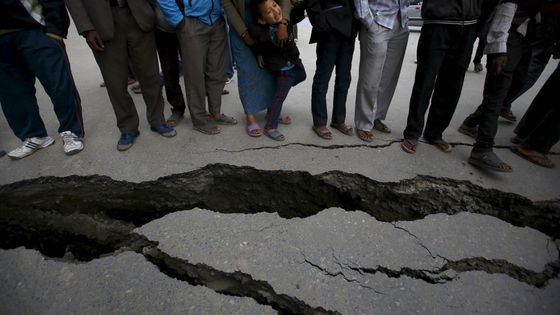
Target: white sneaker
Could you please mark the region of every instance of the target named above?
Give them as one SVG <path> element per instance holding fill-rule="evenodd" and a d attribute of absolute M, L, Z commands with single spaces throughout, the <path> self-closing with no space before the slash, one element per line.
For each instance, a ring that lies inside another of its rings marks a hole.
<path fill-rule="evenodd" d="M 64 150 L 67 155 L 72 155 L 77 153 L 83 150 L 84 146 L 82 141 L 77 135 L 70 131 L 66 131 L 61 133 L 60 134 L 63 140 L 63 144 Z"/>
<path fill-rule="evenodd" d="M 34 137 L 26 139 L 21 146 L 9 152 L 8 156 L 13 159 L 20 159 L 30 155 L 36 151 L 40 149 L 45 148 L 53 144 L 55 140 L 47 135 L 46 137 Z"/>

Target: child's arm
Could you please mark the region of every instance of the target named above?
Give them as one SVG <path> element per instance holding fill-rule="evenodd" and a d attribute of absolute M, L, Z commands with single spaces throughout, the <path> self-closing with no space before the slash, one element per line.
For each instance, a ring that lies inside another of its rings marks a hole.
<path fill-rule="evenodd" d="M 251 50 L 257 59 L 257 63 L 260 68 L 264 68 L 264 60 L 262 56 L 264 48 L 262 44 L 268 40 L 267 36 L 266 29 L 264 29 L 258 25 L 254 24 L 249 25 L 248 31 L 251 36 L 255 39 L 255 44 L 251 46 Z"/>

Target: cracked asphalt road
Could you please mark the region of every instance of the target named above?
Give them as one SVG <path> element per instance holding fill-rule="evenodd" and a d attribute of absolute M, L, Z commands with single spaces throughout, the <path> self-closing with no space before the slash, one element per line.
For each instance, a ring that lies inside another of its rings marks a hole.
<path fill-rule="evenodd" d="M 445 137 L 456 146 L 451 154 L 445 154 L 422 142 L 416 155 L 405 154 L 399 147 L 414 76 L 414 57 L 418 34 L 412 32 L 401 78 L 387 122 L 394 132 L 388 135 L 378 134 L 371 145 L 335 132 L 333 141 L 320 140 L 311 130 L 309 95 L 311 79 L 296 87 L 287 99 L 285 110 L 295 122 L 282 128 L 287 143 L 279 144 L 263 137 L 257 140 L 246 136 L 242 126 L 224 127 L 221 135 L 212 137 L 193 132 L 188 118 L 177 127 L 178 137 L 166 140 L 148 131 L 147 122 L 141 121 L 141 135 L 131 151 L 116 152 L 118 133 L 105 90 L 99 87 L 101 76 L 86 44 L 72 29 L 67 46 L 83 104 L 86 130 L 86 150 L 75 156 L 65 157 L 58 138 L 56 144 L 20 161 L 0 160 L 0 314 L 291 314 L 339 313 L 344 314 L 560 314 L 559 241 L 560 167 L 549 171 L 527 163 L 507 150 L 514 125 L 500 123 L 496 151 L 515 168 L 512 174 L 485 173 L 465 163 L 473 141 L 454 130 L 480 101 L 484 75 L 468 71 L 459 107 Z M 307 45 L 311 28 L 305 23 L 300 26 L 298 43 L 308 73 L 314 73 L 314 45 Z M 243 115 L 234 81 L 224 99 L 223 112 L 242 121 Z M 51 135 L 55 135 L 58 125 L 47 96 L 38 85 L 41 112 Z M 0 121 L 0 143 L 6 150 L 20 145 L 1 116 Z M 359 56 L 356 50 L 348 107 L 348 122 L 352 122 Z M 254 167 L 258 170 L 301 172 L 248 172 L 229 177 L 218 172 L 229 165 Z M 514 103 L 514 112 L 520 116 L 538 90 L 534 88 Z M 133 95 L 141 117 L 145 114 L 140 95 Z M 560 146 L 555 146 L 551 159 L 560 165 Z M 89 175 L 104 175 L 123 182 L 112 182 Z M 43 176 L 64 176 L 80 175 L 60 181 Z M 556 60 L 546 70 L 537 86 L 550 74 Z M 213 177 L 204 172 L 219 170 Z M 166 181 L 155 179 L 171 175 Z"/>

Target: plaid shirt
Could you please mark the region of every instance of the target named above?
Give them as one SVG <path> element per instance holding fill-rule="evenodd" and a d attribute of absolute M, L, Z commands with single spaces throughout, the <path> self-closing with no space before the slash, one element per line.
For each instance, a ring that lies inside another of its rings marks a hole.
<path fill-rule="evenodd" d="M 370 29 L 374 22 L 387 28 L 392 29 L 395 20 L 400 10 L 401 18 L 401 26 L 405 29 L 408 25 L 408 19 L 407 8 L 410 0 L 354 0 L 356 9 L 356 16 L 364 26 Z"/>

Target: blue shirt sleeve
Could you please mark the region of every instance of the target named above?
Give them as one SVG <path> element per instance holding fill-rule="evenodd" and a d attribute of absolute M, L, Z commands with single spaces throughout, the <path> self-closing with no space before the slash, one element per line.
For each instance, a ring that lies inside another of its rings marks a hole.
<path fill-rule="evenodd" d="M 181 12 L 175 0 L 157 0 L 157 4 L 161 10 L 167 22 L 175 28 L 182 21 L 184 17 L 184 12 Z"/>

